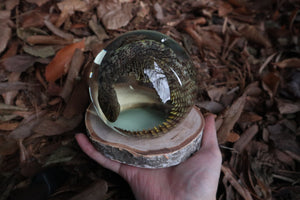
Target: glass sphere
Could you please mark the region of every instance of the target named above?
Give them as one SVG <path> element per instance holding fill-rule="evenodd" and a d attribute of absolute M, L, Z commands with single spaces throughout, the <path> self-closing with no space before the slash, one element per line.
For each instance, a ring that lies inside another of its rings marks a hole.
<path fill-rule="evenodd" d="M 140 30 L 126 33 L 117 38 L 112 42 L 97 55 L 94 61 L 90 76 L 89 89 L 92 102 L 99 117 L 109 126 L 121 134 L 144 137 L 155 137 L 167 132 L 173 128 L 181 120 L 182 120 L 191 109 L 195 102 L 196 92 L 196 76 L 194 67 L 191 60 L 185 50 L 175 41 L 169 37 L 156 31 Z"/>

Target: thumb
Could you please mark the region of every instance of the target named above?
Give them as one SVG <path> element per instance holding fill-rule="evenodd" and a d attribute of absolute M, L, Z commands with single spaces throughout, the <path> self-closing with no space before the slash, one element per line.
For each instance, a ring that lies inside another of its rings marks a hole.
<path fill-rule="evenodd" d="M 205 127 L 203 133 L 202 140 L 202 144 L 201 148 L 204 149 L 208 148 L 212 149 L 219 149 L 218 144 L 218 142 L 216 132 L 214 116 L 212 115 L 208 115 L 205 119 Z"/>
<path fill-rule="evenodd" d="M 220 165 L 222 160 L 222 156 L 220 151 L 217 139 L 215 124 L 214 117 L 213 115 L 208 115 L 205 119 L 205 127 L 203 132 L 201 146 L 199 150 L 193 155 L 193 159 L 199 160 L 199 158 L 212 158 L 217 165 L 215 166 L 219 166 Z"/>

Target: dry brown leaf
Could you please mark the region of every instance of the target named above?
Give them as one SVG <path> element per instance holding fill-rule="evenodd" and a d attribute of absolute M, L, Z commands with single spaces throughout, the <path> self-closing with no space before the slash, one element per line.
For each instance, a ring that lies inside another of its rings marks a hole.
<path fill-rule="evenodd" d="M 115 1 L 101 1 L 99 5 L 97 11 L 98 16 L 101 20 L 104 25 L 107 29 L 114 30 L 122 27 L 127 25 L 132 18 L 133 16 L 132 14 L 133 4 L 129 3 L 124 3 L 120 4 L 119 2 Z"/>
<path fill-rule="evenodd" d="M 40 148 L 39 148 L 37 152 L 35 152 L 35 156 L 40 157 L 46 157 L 50 155 L 62 146 L 61 143 L 62 142 L 56 141 L 58 142 L 54 141 L 56 142 L 50 143 L 50 142 L 45 144 L 45 145 Z M 38 141 L 42 138 L 35 138 L 37 139 L 33 139 L 30 141 Z"/>
<path fill-rule="evenodd" d="M 211 100 L 216 101 L 220 101 L 221 97 L 225 94 L 226 94 L 228 89 L 225 87 L 213 87 L 213 86 L 207 89 L 208 96 L 209 96 Z"/>
<path fill-rule="evenodd" d="M 89 102 L 89 99 L 88 88 L 86 80 L 82 79 L 74 88 L 77 88 L 75 89 L 74 89 L 63 113 L 63 116 L 68 119 L 69 119 L 77 115 L 83 114 L 88 106 Z"/>
<path fill-rule="evenodd" d="M 219 4 L 218 7 L 218 14 L 220 17 L 224 17 L 231 13 L 233 11 L 233 7 L 228 3 L 224 1 L 219 1 L 218 4 Z"/>
<path fill-rule="evenodd" d="M 7 104 L 12 105 L 13 103 L 13 101 L 16 96 L 18 92 L 19 91 L 11 91 L 7 92 L 2 94 L 2 95 L 4 99 L 4 102 Z M 13 72 L 9 74 L 8 79 L 9 82 L 15 82 L 19 81 L 19 80 L 21 73 L 19 72 Z"/>
<path fill-rule="evenodd" d="M 239 122 L 243 123 L 244 122 L 255 122 L 263 120 L 261 119 L 263 118 L 259 115 L 253 112 L 243 112 L 240 117 Z"/>
<path fill-rule="evenodd" d="M 76 115 L 76 116 L 70 119 L 67 119 L 63 117 L 60 117 L 56 120 L 55 121 L 48 117 L 46 117 L 39 122 L 33 129 L 33 130 L 35 133 L 33 136 L 34 138 L 44 136 L 48 136 L 59 135 L 72 130 L 78 126 L 81 122 L 83 118 L 82 115 Z"/>
<path fill-rule="evenodd" d="M 5 123 L 1 123 L 0 126 L 0 130 L 7 131 L 11 131 L 15 129 L 19 124 L 19 122 L 7 122 Z"/>
<path fill-rule="evenodd" d="M 240 135 L 234 132 L 230 132 L 230 134 L 228 136 L 227 141 L 230 142 L 234 143 L 234 141 L 235 143 L 238 139 L 239 141 Z"/>
<path fill-rule="evenodd" d="M 243 7 L 247 5 L 246 2 L 248 1 L 244 0 L 228 0 L 228 2 L 234 6 L 239 7 Z"/>
<path fill-rule="evenodd" d="M 39 87 L 39 85 L 38 84 L 34 84 L 21 82 L 1 82 L 0 85 L 0 94 L 11 91 L 12 90 L 32 90 L 37 87 Z"/>
<path fill-rule="evenodd" d="M 276 99 L 277 105 L 278 108 L 280 113 L 283 114 L 290 114 L 295 113 L 300 111 L 300 101 L 296 101 L 296 102 L 280 99 Z"/>
<path fill-rule="evenodd" d="M 88 1 L 80 0 L 65 0 L 56 4 L 61 11 L 61 13 L 55 25 L 56 27 L 60 27 L 65 21 L 67 18 L 75 13 L 75 11 L 86 12 L 90 9 L 89 8 Z"/>
<path fill-rule="evenodd" d="M 4 55 L 3 55 L 1 59 L 2 61 L 6 59 L 7 58 L 14 56 L 17 52 L 18 48 L 18 43 L 16 40 L 14 43 L 13 41 Z M 4 93 L 2 94 L 5 103 L 8 104 L 12 105 L 13 103 L 13 101 L 18 92 L 19 91 L 10 91 L 6 93 Z M 20 73 L 18 72 L 13 72 L 8 75 L 8 82 L 14 82 L 19 80 Z M 3 66 L 2 62 L 0 62 L 0 66 L 2 67 Z"/>
<path fill-rule="evenodd" d="M 276 74 L 278 73 L 271 72 L 267 74 L 262 78 L 263 87 L 268 93 L 271 98 L 272 98 L 276 95 L 278 87 L 280 82 L 280 77 Z"/>
<path fill-rule="evenodd" d="M 130 3 L 134 2 L 134 0 L 116 0 L 120 3 Z"/>
<path fill-rule="evenodd" d="M 253 25 L 252 25 L 245 24 L 241 26 L 238 31 L 246 38 L 251 41 L 261 45 L 267 48 L 271 47 L 271 43 L 267 37 L 262 33 L 264 32 L 259 31 L 257 27 Z"/>
<path fill-rule="evenodd" d="M 20 163 L 20 174 L 25 177 L 32 177 L 36 175 L 37 173 L 41 172 L 42 168 L 41 164 L 36 160 L 34 158 L 33 160 L 30 154 L 32 152 L 28 152 L 29 156 L 29 159 L 25 161 L 27 162 Z"/>
<path fill-rule="evenodd" d="M 100 20 L 105 14 L 111 10 L 116 9 L 120 7 L 118 0 L 114 0 L 108 1 L 110 0 L 105 0 L 101 2 L 100 2 L 97 8 L 97 15 Z"/>
<path fill-rule="evenodd" d="M 226 111 L 223 116 L 222 115 L 223 121 L 221 127 L 219 128 L 217 136 L 218 136 L 218 141 L 220 144 L 225 143 L 228 136 L 233 128 L 234 125 L 238 120 L 239 119 L 244 107 L 246 101 L 246 97 L 244 96 L 242 96 L 236 100 L 228 110 L 226 110 Z"/>
<path fill-rule="evenodd" d="M 223 123 L 224 119 L 220 117 L 218 117 L 215 122 L 217 132 L 219 130 Z"/>
<path fill-rule="evenodd" d="M 99 54 L 100 50 L 101 50 L 108 44 L 107 42 L 103 43 L 102 41 L 99 41 L 98 37 L 94 35 L 92 36 L 88 36 L 90 37 L 85 38 L 85 50 L 87 51 L 91 51 L 92 55 L 94 58 Z"/>
<path fill-rule="evenodd" d="M 46 19 L 50 18 L 49 21 L 53 23 L 57 20 L 57 14 L 53 13 L 52 12 L 50 16 L 48 12 L 41 11 L 43 10 L 39 8 L 37 9 L 27 13 L 24 13 L 21 17 L 20 15 L 21 27 L 23 28 L 36 27 L 40 27 L 44 26 L 44 20 L 46 17 Z"/>
<path fill-rule="evenodd" d="M 300 58 L 288 58 L 290 59 L 286 59 L 282 61 L 275 63 L 274 64 L 274 65 L 279 67 L 282 68 L 300 68 Z"/>
<path fill-rule="evenodd" d="M 82 41 L 69 45 L 58 51 L 56 55 L 53 59 L 46 67 L 45 76 L 47 81 L 49 82 L 53 82 L 59 78 L 68 71 L 70 62 L 74 53 L 77 48 L 80 49 L 84 49 L 85 45 L 85 41 L 83 39 Z"/>
<path fill-rule="evenodd" d="M 160 21 L 164 20 L 165 17 L 164 16 L 163 9 L 159 3 L 157 2 L 156 2 L 153 7 L 155 11 L 156 12 L 155 17 Z"/>
<path fill-rule="evenodd" d="M 12 72 L 23 72 L 27 70 L 29 68 L 33 66 L 33 64 L 37 62 L 45 64 L 49 63 L 49 61 L 48 59 L 44 59 L 38 58 L 28 55 L 17 55 L 5 59 L 2 61 L 2 65 L 4 66 L 7 71 Z"/>
<path fill-rule="evenodd" d="M 287 70 L 282 70 L 283 72 L 281 77 L 283 79 L 280 85 L 279 93 L 283 96 L 288 99 L 295 99 L 299 100 L 300 98 L 300 70 L 296 69 L 290 69 L 292 70 L 285 69 Z"/>
<path fill-rule="evenodd" d="M 17 26 L 17 30 L 16 32 L 18 37 L 24 41 L 26 41 L 28 37 L 30 37 L 36 35 L 47 35 L 49 34 L 45 31 L 39 28 L 31 27 L 26 28 L 18 27 Z"/>
<path fill-rule="evenodd" d="M 204 24 L 206 23 L 206 19 L 202 17 L 199 18 L 194 20 L 187 20 L 183 21 L 180 25 L 194 40 L 196 45 L 198 46 L 199 50 L 202 50 L 203 48 L 203 44 L 204 38 L 203 38 L 198 34 L 196 30 L 194 30 L 194 26 L 198 24 Z"/>
<path fill-rule="evenodd" d="M 62 89 L 62 87 L 54 82 L 49 82 L 48 85 L 47 90 L 47 94 L 51 96 L 59 96 L 60 93 Z M 51 101 L 47 103 L 50 105 L 56 105 L 54 104 L 56 103 L 52 104 L 54 103 Z M 56 100 L 54 98 L 54 102 L 61 102 L 60 101 L 60 99 Z"/>
<path fill-rule="evenodd" d="M 197 28 L 197 34 L 202 38 L 202 42 L 201 47 L 200 49 L 207 48 L 215 52 L 220 53 L 222 48 L 223 42 L 222 38 L 215 33 L 216 32 L 209 31 L 205 31 L 198 27 Z"/>
<path fill-rule="evenodd" d="M 137 13 L 137 16 L 143 18 L 147 16 L 149 14 L 150 10 L 150 6 L 145 2 L 140 1 L 139 10 Z"/>
<path fill-rule="evenodd" d="M 19 0 L 8 0 L 10 1 L 5 1 L 5 7 L 7 10 L 11 10 L 17 6 L 18 4 L 19 6 Z"/>
<path fill-rule="evenodd" d="M 18 48 L 19 44 L 17 41 L 15 41 L 11 43 L 8 49 L 2 57 L 1 56 L 0 62 L 0 66 L 2 66 L 2 61 L 5 60 L 5 59 L 16 55 L 17 53 Z"/>
<path fill-rule="evenodd" d="M 16 141 L 3 136 L 0 136 L 0 154 L 1 156 L 10 155 L 14 153 L 18 150 L 18 145 Z"/>
<path fill-rule="evenodd" d="M 247 86 L 244 92 L 244 95 L 255 97 L 259 96 L 262 92 L 262 90 L 259 86 L 259 82 L 257 81 L 256 81 L 252 83 Z"/>
<path fill-rule="evenodd" d="M 7 26 L 2 23 L 0 23 L 1 28 L 0 41 L 0 53 L 1 53 L 5 50 L 9 40 L 10 40 L 12 31 L 11 32 L 11 28 Z"/>
<path fill-rule="evenodd" d="M 44 35 L 33 35 L 26 38 L 26 42 L 32 45 L 40 44 L 51 45 L 65 45 L 70 44 L 73 42 L 64 39 L 57 36 L 51 35 L 52 36 Z"/>
<path fill-rule="evenodd" d="M 75 81 L 79 74 L 81 68 L 85 59 L 83 52 L 79 49 L 76 49 L 72 58 L 66 81 L 62 91 L 61 91 L 60 95 L 66 102 L 69 97 L 74 87 Z"/>
<path fill-rule="evenodd" d="M 8 24 L 10 23 L 10 11 L 8 10 L 1 10 L 0 13 L 0 25 L 1 29 L 0 40 L 0 54 L 5 50 L 9 41 L 11 37 L 11 33 L 12 33 L 11 29 Z"/>
<path fill-rule="evenodd" d="M 36 4 L 40 7 L 41 6 L 50 0 L 26 0 L 27 2 Z"/>
<path fill-rule="evenodd" d="M 274 153 L 275 153 L 277 159 L 281 161 L 281 162 L 286 164 L 290 166 L 291 166 L 292 169 L 294 169 L 295 165 L 295 163 L 292 157 L 286 153 L 281 151 L 277 149 L 276 149 Z"/>
<path fill-rule="evenodd" d="M 248 144 L 258 132 L 259 129 L 257 125 L 255 125 L 257 124 L 253 125 L 249 128 L 243 133 L 238 141 L 234 144 L 233 148 L 237 150 L 237 151 L 241 153 L 246 147 Z"/>
<path fill-rule="evenodd" d="M 203 108 L 210 112 L 215 114 L 219 113 L 225 109 L 223 105 L 214 101 L 202 101 L 204 102 L 200 102 L 195 105 L 200 106 L 198 107 Z"/>
<path fill-rule="evenodd" d="M 74 39 L 74 36 L 71 34 L 65 32 L 61 30 L 51 23 L 49 20 L 45 19 L 44 22 L 48 29 L 54 33 L 56 35 L 67 40 L 71 40 L 70 41 Z"/>
<path fill-rule="evenodd" d="M 63 12 L 67 12 L 71 15 L 74 14 L 75 11 L 86 12 L 89 10 L 89 6 L 87 2 L 89 1 L 79 0 L 64 0 L 64 1 L 57 3 L 58 8 Z"/>
<path fill-rule="evenodd" d="M 295 153 L 299 155 L 300 153 L 300 147 L 299 143 L 296 138 L 296 135 L 292 133 L 283 125 L 279 123 L 277 123 L 273 125 L 269 125 L 267 128 L 270 134 L 269 137 L 273 142 L 275 147 L 284 151 L 290 151 Z"/>
<path fill-rule="evenodd" d="M 105 199 L 106 194 L 108 190 L 108 186 L 106 181 L 102 180 L 98 180 L 94 183 L 93 183 L 86 189 L 82 192 L 71 198 L 70 200 L 83 200 L 81 199 L 90 200 L 94 200 Z"/>
<path fill-rule="evenodd" d="M 99 24 L 94 21 L 95 20 L 90 20 L 89 22 L 89 26 L 96 35 L 100 41 L 103 41 L 104 39 L 108 39 L 109 37 L 106 33 L 103 27 Z"/>
<path fill-rule="evenodd" d="M 29 117 L 23 120 L 20 125 L 9 134 L 9 138 L 12 138 L 16 140 L 21 139 L 23 139 L 29 137 L 33 132 L 32 133 L 32 128 L 38 124 L 39 124 L 42 118 L 47 112 L 48 111 L 44 110 L 42 111 L 38 111 L 40 112 L 35 113 Z"/>
<path fill-rule="evenodd" d="M 5 24 L 10 17 L 11 13 L 9 10 L 0 10 L 0 20 L 3 20 L 0 22 L 5 22 Z"/>
<path fill-rule="evenodd" d="M 28 54 L 36 57 L 45 58 L 52 56 L 54 56 L 56 52 L 55 53 L 55 48 L 52 46 L 38 45 L 32 46 L 24 45 L 23 48 L 24 52 L 26 52 Z"/>
<path fill-rule="evenodd" d="M 20 152 L 20 165 L 21 165 L 25 164 L 28 160 L 29 158 L 29 154 L 26 148 L 23 143 L 23 139 L 18 139 L 18 144 Z"/>

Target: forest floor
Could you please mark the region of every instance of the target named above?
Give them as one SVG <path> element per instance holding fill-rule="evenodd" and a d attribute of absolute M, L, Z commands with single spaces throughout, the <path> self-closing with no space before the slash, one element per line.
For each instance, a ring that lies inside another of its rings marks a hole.
<path fill-rule="evenodd" d="M 100 199 L 134 199 L 130 189 L 122 178 L 92 161 L 81 151 L 74 139 L 74 133 L 85 132 L 84 117 L 85 111 L 90 102 L 88 94 L 87 77 L 91 63 L 99 51 L 115 38 L 128 31 L 140 29 L 155 30 L 170 36 L 182 45 L 190 55 L 198 72 L 199 88 L 197 105 L 203 113 L 209 112 L 215 114 L 219 142 L 223 157 L 222 171 L 217 195 L 217 199 L 256 199 L 260 200 L 275 199 L 300 199 L 300 61 L 300 3 L 295 0 L 266 0 L 262 1 L 232 0 L 225 1 L 213 0 L 105 0 L 101 1 L 93 0 L 0 0 L 0 149 L 0 200 L 5 200 L 12 194 L 17 194 L 28 188 L 34 175 L 47 169 L 62 169 L 67 171 L 66 181 L 50 195 L 49 199 L 56 200 L 73 198 L 89 200 Z"/>

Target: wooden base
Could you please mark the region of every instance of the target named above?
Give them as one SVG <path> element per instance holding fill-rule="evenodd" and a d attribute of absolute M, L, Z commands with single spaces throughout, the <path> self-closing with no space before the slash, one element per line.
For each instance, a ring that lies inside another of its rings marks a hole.
<path fill-rule="evenodd" d="M 129 165 L 146 168 L 162 168 L 176 165 L 187 159 L 193 153 L 200 148 L 201 141 L 204 125 L 204 118 L 198 109 L 194 106 L 185 119 L 170 131 L 157 138 L 138 138 L 121 135 L 106 125 L 98 116 L 93 105 L 90 105 L 86 113 L 86 117 L 85 121 L 89 136 L 97 150 L 110 159 L 118 161 Z"/>

